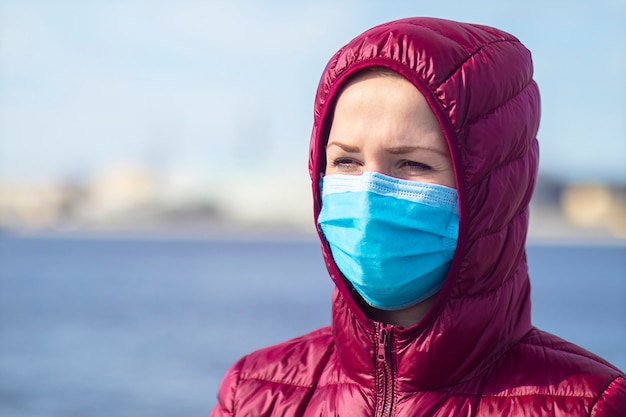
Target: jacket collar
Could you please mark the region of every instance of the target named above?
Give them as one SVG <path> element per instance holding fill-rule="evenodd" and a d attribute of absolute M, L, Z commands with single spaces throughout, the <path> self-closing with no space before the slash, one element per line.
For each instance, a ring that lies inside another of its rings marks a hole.
<path fill-rule="evenodd" d="M 513 279 L 487 299 L 480 297 L 473 299 L 460 299 L 444 304 L 432 321 L 419 323 L 414 327 L 406 329 L 362 318 L 360 312 L 354 312 L 340 291 L 336 290 L 333 295 L 332 328 L 338 356 L 342 368 L 351 379 L 364 386 L 375 386 L 379 336 L 379 328 L 386 327 L 389 333 L 390 353 L 389 362 L 393 368 L 397 389 L 401 392 L 412 392 L 436 389 L 468 381 L 481 374 L 499 357 L 530 330 L 530 297 L 510 297 L 512 293 L 528 295 L 529 285 L 523 274 L 517 279 Z M 507 314 L 514 314 L 518 320 L 513 328 L 503 331 L 505 324 L 511 321 Z M 518 300 L 509 305 L 506 300 Z"/>

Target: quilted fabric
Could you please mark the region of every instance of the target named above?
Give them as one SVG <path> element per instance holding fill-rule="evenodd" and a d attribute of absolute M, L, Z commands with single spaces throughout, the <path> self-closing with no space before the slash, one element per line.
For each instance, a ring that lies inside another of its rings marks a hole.
<path fill-rule="evenodd" d="M 536 138 L 540 117 L 540 100 L 529 51 L 514 37 L 494 28 L 430 18 L 408 18 L 377 26 L 356 37 L 333 56 L 322 75 L 316 96 L 309 162 L 316 218 L 322 204 L 318 182 L 325 169 L 325 145 L 337 95 L 350 76 L 366 67 L 383 66 L 406 77 L 425 97 L 443 129 L 455 170 L 460 210 L 459 242 L 448 276 L 436 302 L 423 320 L 408 329 L 368 320 L 333 261 L 328 245 L 319 233 L 327 269 L 336 286 L 333 298 L 332 325 L 295 339 L 247 355 L 232 366 L 223 379 L 213 416 L 626 416 L 626 380 L 622 372 L 589 352 L 533 327 L 530 318 L 530 287 L 525 250 L 529 204 L 537 174 L 538 146 Z"/>

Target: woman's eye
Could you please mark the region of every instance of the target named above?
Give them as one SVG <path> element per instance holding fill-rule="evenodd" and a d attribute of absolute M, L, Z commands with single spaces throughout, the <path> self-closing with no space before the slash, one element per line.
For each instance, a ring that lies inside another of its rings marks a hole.
<path fill-rule="evenodd" d="M 403 161 L 401 165 L 403 167 L 405 167 L 411 170 L 418 171 L 428 171 L 432 169 L 432 167 L 426 164 L 420 162 L 414 161 Z"/>
<path fill-rule="evenodd" d="M 349 168 L 353 166 L 357 163 L 353 160 L 348 158 L 337 158 L 332 161 L 332 165 L 333 167 L 342 168 Z"/>

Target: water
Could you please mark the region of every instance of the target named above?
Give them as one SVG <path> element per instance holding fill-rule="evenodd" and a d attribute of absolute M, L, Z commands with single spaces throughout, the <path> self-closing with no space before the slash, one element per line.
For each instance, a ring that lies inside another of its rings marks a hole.
<path fill-rule="evenodd" d="M 229 365 L 242 355 L 254 349 L 305 333 L 329 322 L 331 286 L 321 259 L 318 243 L 311 240 L 283 240 L 137 239 L 45 237 L 20 237 L 0 235 L 0 415 L 16 417 L 131 416 L 206 416 L 212 408 L 220 379 Z M 602 246 L 530 246 L 529 251 L 533 289 L 533 317 L 535 324 L 579 344 L 626 369 L 626 244 Z"/>

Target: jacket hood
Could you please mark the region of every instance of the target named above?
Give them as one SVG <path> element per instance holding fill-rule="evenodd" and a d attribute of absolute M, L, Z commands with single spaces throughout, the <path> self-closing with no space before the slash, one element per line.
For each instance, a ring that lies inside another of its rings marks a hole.
<path fill-rule="evenodd" d="M 538 146 L 536 138 L 540 117 L 540 101 L 538 87 L 532 78 L 533 68 L 530 52 L 513 36 L 495 28 L 431 18 L 408 18 L 379 25 L 358 36 L 338 51 L 327 64 L 318 86 L 314 107 L 314 123 L 310 147 L 309 171 L 312 181 L 315 221 L 321 209 L 320 179 L 325 169 L 325 148 L 337 96 L 351 75 L 367 67 L 386 67 L 405 77 L 422 93 L 439 122 L 448 145 L 454 169 L 459 197 L 460 224 L 457 248 L 447 277 L 434 305 L 421 322 L 407 329 L 392 326 L 393 338 L 392 346 L 400 389 L 420 390 L 458 383 L 478 374 L 530 330 L 530 292 L 525 251 L 529 206 L 538 166 Z M 333 305 L 333 330 L 339 358 L 346 372 L 359 383 L 372 383 L 371 363 L 376 353 L 374 336 L 381 325 L 366 317 L 353 293 L 334 263 L 329 247 L 318 227 L 327 269 L 336 286 Z"/>

